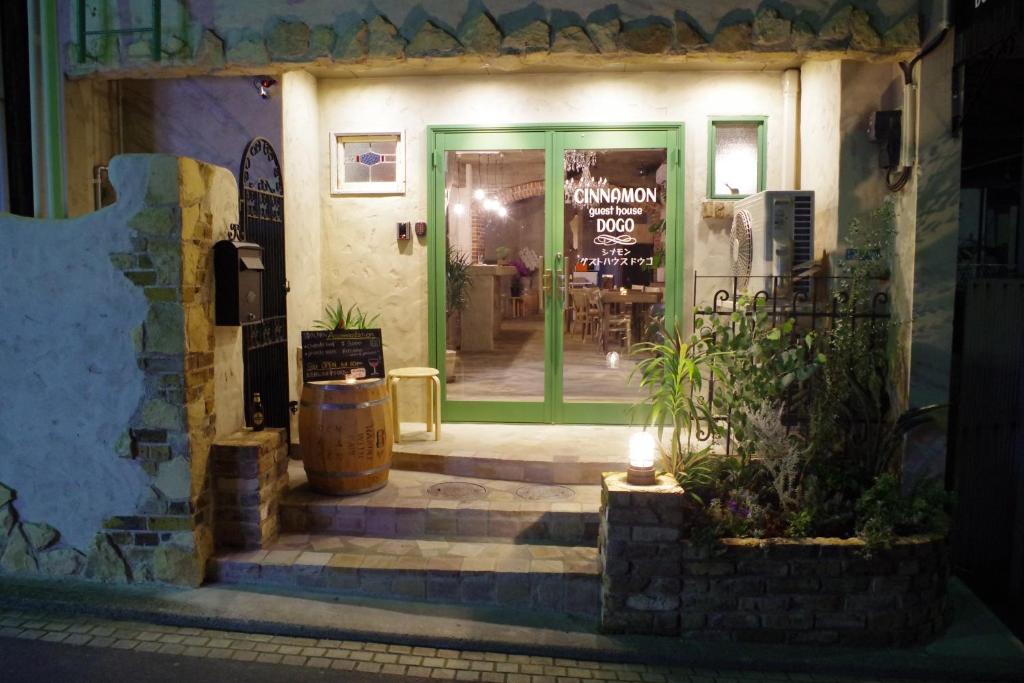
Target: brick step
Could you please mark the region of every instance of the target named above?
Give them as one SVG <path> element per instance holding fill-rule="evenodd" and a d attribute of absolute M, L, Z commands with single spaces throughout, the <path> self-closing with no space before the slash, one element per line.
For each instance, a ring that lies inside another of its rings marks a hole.
<path fill-rule="evenodd" d="M 600 571 L 596 548 L 504 543 L 382 538 L 330 535 L 283 534 L 271 549 L 220 554 L 210 561 L 208 578 L 224 584 L 241 584 L 337 592 L 367 596 L 455 604 L 500 606 L 595 617 L 600 610 Z"/>
<path fill-rule="evenodd" d="M 391 471 L 387 487 L 368 494 L 346 497 L 320 495 L 309 490 L 301 465 L 295 462 L 290 469 L 291 490 L 279 502 L 281 530 L 296 533 L 325 533 L 392 538 L 493 539 L 530 543 L 596 546 L 599 523 L 600 487 L 595 486 L 554 486 L 450 476 L 419 472 Z"/>

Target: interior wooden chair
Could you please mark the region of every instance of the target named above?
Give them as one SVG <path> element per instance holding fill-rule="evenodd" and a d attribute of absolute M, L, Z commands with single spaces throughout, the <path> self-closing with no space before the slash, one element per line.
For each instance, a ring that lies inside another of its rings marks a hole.
<path fill-rule="evenodd" d="M 609 315 L 604 318 L 601 336 L 601 342 L 602 352 L 607 351 L 608 342 L 611 339 L 619 343 L 620 338 L 622 347 L 628 351 L 632 337 L 632 322 L 631 315 L 627 314 L 621 314 Z"/>
<path fill-rule="evenodd" d="M 570 331 L 570 335 L 578 329 L 581 336 L 581 340 L 585 339 L 586 335 L 591 332 L 591 326 L 592 320 L 590 314 L 590 308 L 587 290 L 578 288 L 570 290 L 572 313 L 572 317 Z"/>

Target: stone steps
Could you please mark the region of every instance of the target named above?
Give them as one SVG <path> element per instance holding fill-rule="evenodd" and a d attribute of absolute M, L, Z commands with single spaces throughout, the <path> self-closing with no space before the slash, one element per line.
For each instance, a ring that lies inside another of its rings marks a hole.
<path fill-rule="evenodd" d="M 282 531 L 294 533 L 323 533 L 391 538 L 466 539 L 482 540 L 491 539 L 529 543 L 596 546 L 599 522 L 600 488 L 595 486 L 555 486 L 460 477 L 456 479 L 438 474 L 392 471 L 387 487 L 365 495 L 345 497 L 319 495 L 308 489 L 300 466 L 293 465 L 291 473 L 292 488 L 282 499 L 279 505 Z"/>
<path fill-rule="evenodd" d="M 461 453 L 457 451 L 446 453 L 425 452 L 417 447 L 421 442 L 395 444 L 393 453 L 392 468 L 398 470 L 442 474 L 453 476 L 552 485 L 587 485 L 600 486 L 603 472 L 625 470 L 627 465 L 624 457 L 622 462 L 598 458 L 590 459 L 585 456 L 554 456 L 546 460 L 511 459 L 506 456 L 491 456 L 485 453 Z"/>
<path fill-rule="evenodd" d="M 433 441 L 433 434 L 425 432 L 423 423 L 402 423 L 402 443 L 395 443 L 393 450 L 393 469 L 487 479 L 539 484 L 588 485 L 600 486 L 602 472 L 624 470 L 627 464 L 629 439 L 636 429 L 622 426 L 566 425 L 539 425 L 448 423 L 442 425 L 441 440 Z"/>
<path fill-rule="evenodd" d="M 595 617 L 600 609 L 600 574 L 597 548 L 474 541 L 378 538 L 365 536 L 284 534 L 271 549 L 221 554 L 210 561 L 209 577 L 221 583 L 310 589 L 396 599 L 508 607 Z"/>

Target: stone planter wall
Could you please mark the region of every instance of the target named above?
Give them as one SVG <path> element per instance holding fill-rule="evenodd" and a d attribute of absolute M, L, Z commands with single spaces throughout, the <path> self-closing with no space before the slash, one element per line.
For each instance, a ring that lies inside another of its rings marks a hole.
<path fill-rule="evenodd" d="M 655 487 L 630 487 L 622 474 L 609 474 L 604 479 L 601 516 L 600 547 L 603 575 L 601 626 L 609 632 L 679 635 L 685 638 L 771 643 L 903 646 L 924 643 L 941 633 L 948 621 L 946 593 L 948 554 L 944 538 L 907 536 L 889 548 L 868 550 L 860 539 L 723 539 L 712 547 L 700 546 L 680 536 L 686 500 L 671 478 L 663 477 Z"/>
<path fill-rule="evenodd" d="M 679 632 L 679 611 L 682 583 L 682 547 L 680 539 L 685 500 L 682 490 L 671 477 L 661 475 L 656 486 L 634 487 L 626 484 L 624 473 L 605 474 L 603 481 L 599 536 L 602 583 L 601 625 L 605 631 L 630 633 L 675 634 Z"/>
<path fill-rule="evenodd" d="M 945 540 L 928 537 L 902 538 L 890 548 L 867 551 L 860 539 L 723 539 L 716 549 L 700 549 L 687 541 L 682 544 L 682 588 L 680 596 L 680 634 L 684 637 L 747 642 L 900 646 L 924 643 L 941 633 L 947 623 L 946 586 L 948 567 Z"/>

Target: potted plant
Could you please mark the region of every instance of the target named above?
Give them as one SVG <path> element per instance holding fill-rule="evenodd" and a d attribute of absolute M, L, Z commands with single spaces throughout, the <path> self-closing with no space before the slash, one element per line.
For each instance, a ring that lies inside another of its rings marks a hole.
<path fill-rule="evenodd" d="M 324 310 L 324 318 L 312 322 L 312 328 L 316 330 L 369 329 L 379 327 L 379 313 L 371 316 L 364 312 L 355 303 L 347 309 L 340 299 L 333 304 L 328 304 Z M 296 350 L 299 376 L 302 376 L 303 347 L 300 345 Z"/>
<path fill-rule="evenodd" d="M 643 342 L 634 346 L 631 353 L 641 357 L 633 372 L 639 379 L 640 386 L 648 391 L 648 398 L 634 406 L 634 410 L 648 410 L 644 425 L 656 427 L 661 450 L 663 470 L 674 475 L 684 489 L 691 493 L 706 477 L 709 448 L 694 449 L 691 444 L 691 431 L 718 430 L 711 405 L 702 390 L 705 379 L 713 370 L 715 355 L 709 348 L 707 340 L 696 334 L 686 338 L 678 327 L 670 330 L 659 322 L 656 342 Z M 671 427 L 671 436 L 666 448 L 663 437 L 666 427 Z"/>
<path fill-rule="evenodd" d="M 446 248 L 446 381 L 451 382 L 457 378 L 457 350 L 461 345 L 461 314 L 467 305 L 471 280 L 468 269 L 470 265 L 469 256 L 448 244 Z"/>
<path fill-rule="evenodd" d="M 508 247 L 504 246 L 498 246 L 495 250 L 496 259 L 498 265 L 507 265 L 511 251 Z"/>
<path fill-rule="evenodd" d="M 370 317 L 354 304 L 347 310 L 340 300 L 337 300 L 334 305 L 325 306 L 324 319 L 315 321 L 312 327 L 322 330 L 349 329 L 370 329 L 378 326 L 379 314 Z"/>

